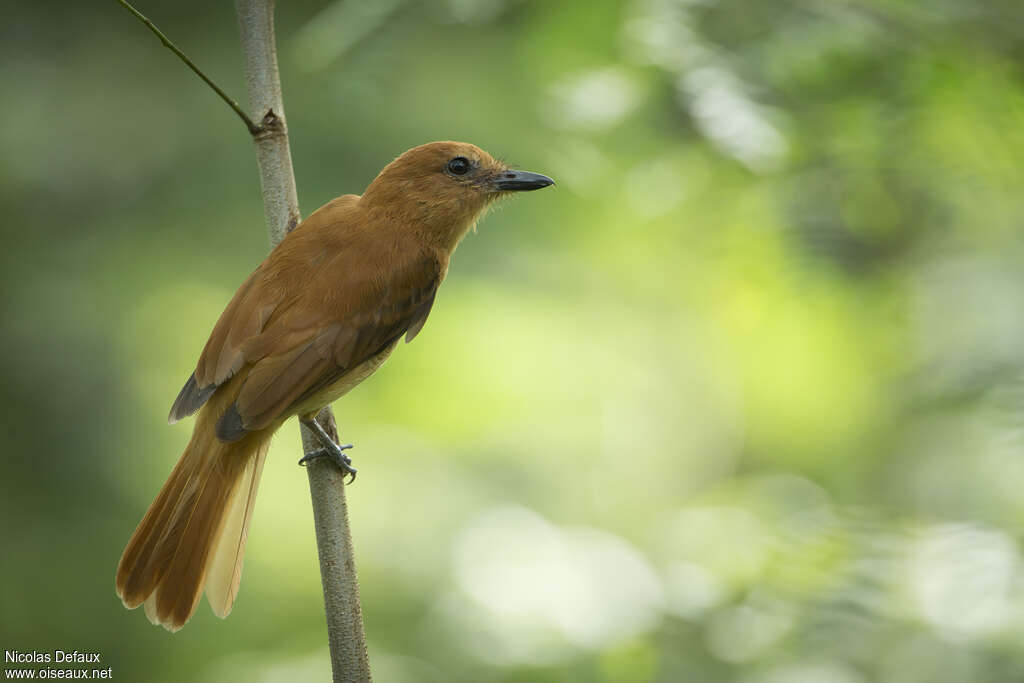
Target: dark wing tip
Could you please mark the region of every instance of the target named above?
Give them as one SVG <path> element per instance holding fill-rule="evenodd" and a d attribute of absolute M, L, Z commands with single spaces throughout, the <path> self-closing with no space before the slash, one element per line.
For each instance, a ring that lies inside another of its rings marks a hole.
<path fill-rule="evenodd" d="M 249 430 L 244 427 L 243 420 L 238 411 L 236 403 L 232 403 L 218 420 L 215 431 L 217 438 L 221 441 L 227 443 L 237 441 L 247 434 Z"/>
<path fill-rule="evenodd" d="M 218 385 L 212 384 L 206 387 L 200 388 L 195 379 L 195 373 L 193 372 L 179 393 L 171 408 L 168 418 L 168 423 L 172 424 L 196 412 L 209 398 L 216 389 Z"/>
<path fill-rule="evenodd" d="M 405 336 L 405 343 L 411 342 L 419 333 L 422 329 L 431 311 L 435 298 L 437 289 L 436 285 L 428 297 L 417 308 L 411 317 L 412 323 L 407 330 Z"/>

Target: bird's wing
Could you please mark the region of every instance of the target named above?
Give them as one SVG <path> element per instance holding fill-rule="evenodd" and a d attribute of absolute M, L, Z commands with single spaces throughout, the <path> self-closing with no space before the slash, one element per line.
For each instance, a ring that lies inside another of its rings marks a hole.
<path fill-rule="evenodd" d="M 220 385 L 227 381 L 242 367 L 244 360 L 241 347 L 244 341 L 260 334 L 276 309 L 284 298 L 283 294 L 270 292 L 263 274 L 267 262 L 263 262 L 239 288 L 219 318 L 200 356 L 196 369 L 186 382 L 171 408 L 168 421 L 173 423 L 197 411 Z"/>
<path fill-rule="evenodd" d="M 381 278 L 376 268 L 358 261 L 358 256 L 346 257 L 344 252 L 320 268 L 298 297 L 280 303 L 260 333 L 243 341 L 239 346 L 244 365 L 240 372 L 245 375 L 237 398 L 218 423 L 218 437 L 226 441 L 237 439 L 249 431 L 263 428 L 304 400 L 336 382 L 349 372 L 387 348 L 405 333 L 411 338 L 422 326 L 430 311 L 441 277 L 441 269 L 435 260 L 421 253 L 395 256 L 386 278 Z"/>
<path fill-rule="evenodd" d="M 168 421 L 173 423 L 197 411 L 217 389 L 240 370 L 245 362 L 243 344 L 262 334 L 280 309 L 288 309 L 287 303 L 296 296 L 310 278 L 305 274 L 316 267 L 317 263 L 304 262 L 301 256 L 311 254 L 319 259 L 324 252 L 309 243 L 326 232 L 344 232 L 359 198 L 354 195 L 344 195 L 333 200 L 311 215 L 282 241 L 238 289 L 219 318 L 199 358 L 196 369 L 186 382 L 171 408 Z"/>
<path fill-rule="evenodd" d="M 242 437 L 245 432 L 263 428 L 276 418 L 286 414 L 298 403 L 335 383 L 347 374 L 388 347 L 404 334 L 415 336 L 426 320 L 439 284 L 438 269 L 423 261 L 392 273 L 388 283 L 381 287 L 370 281 L 348 284 L 345 301 L 355 303 L 341 315 L 330 315 L 311 326 L 301 324 L 311 317 L 296 303 L 292 309 L 295 314 L 282 316 L 280 324 L 272 324 L 260 335 L 244 345 L 247 364 L 252 364 L 237 399 L 218 425 L 218 436 L 225 440 Z"/>

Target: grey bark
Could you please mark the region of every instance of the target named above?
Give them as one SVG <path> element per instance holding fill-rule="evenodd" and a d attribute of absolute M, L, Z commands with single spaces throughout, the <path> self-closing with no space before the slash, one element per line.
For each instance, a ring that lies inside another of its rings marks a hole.
<path fill-rule="evenodd" d="M 259 131 L 254 134 L 259 166 L 266 221 L 272 248 L 299 223 L 300 217 L 277 63 L 272 0 L 235 0 L 240 27 L 250 110 L 259 124 Z M 319 557 L 334 683 L 363 683 L 371 680 L 347 508 L 343 473 L 324 457 L 307 463 Z M 332 411 L 327 407 L 316 418 L 337 441 L 337 430 Z M 315 436 L 302 426 L 303 451 L 308 454 L 321 448 Z"/>

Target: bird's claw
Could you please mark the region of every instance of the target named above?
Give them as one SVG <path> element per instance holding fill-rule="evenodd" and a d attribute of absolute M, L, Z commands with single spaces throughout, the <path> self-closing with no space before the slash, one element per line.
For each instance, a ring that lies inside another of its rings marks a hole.
<path fill-rule="evenodd" d="M 298 465 L 305 465 L 312 460 L 325 457 L 329 459 L 345 473 L 351 477 L 348 483 L 354 482 L 358 470 L 352 466 L 352 460 L 343 451 L 353 448 L 353 444 L 337 445 L 333 443 L 334 449 L 324 447 L 306 454 L 298 461 Z"/>

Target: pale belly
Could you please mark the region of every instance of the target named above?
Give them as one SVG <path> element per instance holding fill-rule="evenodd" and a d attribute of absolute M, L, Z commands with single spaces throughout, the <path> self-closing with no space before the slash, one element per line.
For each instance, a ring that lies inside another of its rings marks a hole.
<path fill-rule="evenodd" d="M 348 392 L 368 377 L 384 363 L 393 351 L 399 340 L 397 340 L 382 351 L 351 370 L 334 383 L 294 406 L 290 413 L 302 416 L 312 413 L 316 413 L 326 405 L 336 400 Z"/>

